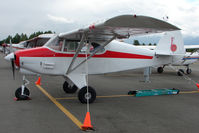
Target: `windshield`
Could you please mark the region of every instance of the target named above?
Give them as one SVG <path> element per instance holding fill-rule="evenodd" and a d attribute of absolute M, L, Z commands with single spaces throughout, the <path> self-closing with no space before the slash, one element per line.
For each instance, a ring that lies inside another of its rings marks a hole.
<path fill-rule="evenodd" d="M 55 36 L 51 38 L 45 45 L 46 46 L 57 51 L 66 52 L 76 52 L 77 49 L 80 43 L 79 41 L 69 40 L 68 40 L 61 38 L 57 37 L 59 36 Z M 102 46 L 97 43 L 93 42 L 91 43 L 84 43 L 84 45 L 80 52 L 82 53 L 86 53 L 87 46 L 85 45 L 88 44 L 89 44 L 89 53 L 93 53 L 96 49 L 101 48 L 101 50 L 96 53 L 101 53 L 105 51 L 103 47 L 102 49 L 101 47 Z"/>

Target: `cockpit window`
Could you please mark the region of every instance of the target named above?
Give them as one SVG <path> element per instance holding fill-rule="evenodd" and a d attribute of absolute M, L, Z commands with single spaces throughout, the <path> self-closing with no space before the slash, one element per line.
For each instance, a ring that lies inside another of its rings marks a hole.
<path fill-rule="evenodd" d="M 45 45 L 46 46 L 57 51 L 66 52 L 76 52 L 77 49 L 80 43 L 79 41 L 73 41 L 60 38 L 57 36 L 55 36 L 51 38 Z M 87 45 L 85 44 L 88 44 L 89 49 L 89 53 L 91 53 L 96 52 L 94 51 L 101 47 L 102 46 L 97 43 L 93 42 L 90 43 L 84 43 L 84 46 L 80 52 L 82 53 L 86 53 Z M 104 48 L 99 51 L 96 53 L 102 53 L 106 50 Z"/>
<path fill-rule="evenodd" d="M 62 50 L 63 40 L 64 39 L 60 39 L 58 36 L 55 36 L 53 37 L 44 45 L 50 48 L 55 50 L 60 51 Z"/>

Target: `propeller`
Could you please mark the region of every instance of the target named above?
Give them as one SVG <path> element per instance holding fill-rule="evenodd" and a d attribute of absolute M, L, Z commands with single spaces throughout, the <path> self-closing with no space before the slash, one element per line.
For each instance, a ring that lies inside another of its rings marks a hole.
<path fill-rule="evenodd" d="M 13 79 L 15 80 L 15 62 L 14 64 L 15 59 L 13 58 L 9 59 L 11 60 L 12 71 L 13 75 Z"/>

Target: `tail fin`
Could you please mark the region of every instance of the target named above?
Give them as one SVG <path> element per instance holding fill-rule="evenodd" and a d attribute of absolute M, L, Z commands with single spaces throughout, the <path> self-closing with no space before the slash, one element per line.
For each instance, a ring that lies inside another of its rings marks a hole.
<path fill-rule="evenodd" d="M 160 40 L 155 50 L 157 55 L 180 55 L 185 54 L 184 44 L 181 32 L 179 31 L 172 31 L 170 32 L 166 32 L 162 38 Z"/>

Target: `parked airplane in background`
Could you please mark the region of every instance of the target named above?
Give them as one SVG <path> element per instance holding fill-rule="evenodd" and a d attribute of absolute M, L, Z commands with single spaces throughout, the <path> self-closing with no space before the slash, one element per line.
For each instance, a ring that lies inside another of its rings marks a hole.
<path fill-rule="evenodd" d="M 19 50 L 30 48 L 40 47 L 44 45 L 54 34 L 42 34 L 38 36 L 28 40 L 20 42 L 21 43 L 16 44 L 12 44 L 11 40 L 10 43 L 11 44 L 4 44 L 6 49 L 7 49 L 6 52 L 7 50 L 6 54 L 8 54 L 16 51 Z"/>
<path fill-rule="evenodd" d="M 164 69 L 164 67 L 168 65 L 177 66 L 185 66 L 187 68 L 186 71 L 187 74 L 191 74 L 192 71 L 190 67 L 188 66 L 191 64 L 196 63 L 194 62 L 198 61 L 199 57 L 199 53 L 196 51 L 199 50 L 199 45 L 184 45 L 185 51 L 189 50 L 193 50 L 193 52 L 186 52 L 186 53 L 183 58 L 179 59 L 179 61 L 177 62 L 174 63 L 176 64 L 165 64 L 161 66 L 158 67 L 157 70 L 158 73 L 163 73 Z M 149 49 L 151 50 L 155 50 L 156 46 L 138 46 L 136 47 Z M 179 69 L 177 73 L 180 76 L 184 75 L 182 74 L 185 73 L 183 69 Z"/>
<path fill-rule="evenodd" d="M 23 41 L 17 44 L 11 44 L 13 43 L 7 44 L 7 52 L 8 50 L 7 54 L 9 55 L 6 56 L 5 59 L 9 61 L 11 60 L 9 59 L 12 59 L 14 54 L 13 52 L 20 50 L 31 48 L 40 47 L 44 45 L 53 35 L 54 37 L 54 34 L 42 34 L 38 36 L 29 40 Z M 9 52 L 10 53 L 12 54 L 8 54 Z"/>
<path fill-rule="evenodd" d="M 168 64 L 174 64 L 184 57 L 185 53 L 183 39 L 179 28 L 170 24 L 167 22 L 150 17 L 145 16 L 127 15 L 122 15 L 107 20 L 102 23 L 96 25 L 92 25 L 86 28 L 65 33 L 61 33 L 52 37 L 43 47 L 16 51 L 14 54 L 14 58 L 13 63 L 21 69 L 25 69 L 28 74 L 42 74 L 62 76 L 66 79 L 62 87 L 66 93 L 75 93 L 79 88 L 78 97 L 81 103 L 86 103 L 87 99 L 91 104 L 96 98 L 96 90 L 89 85 L 87 94 L 87 74 L 98 74 L 116 72 L 128 70 Z M 115 39 L 120 39 L 127 38 L 131 36 L 160 33 L 162 32 L 166 32 L 159 42 L 155 50 L 151 50 L 137 47 L 132 45 L 117 41 Z M 27 99 L 30 92 L 24 84 L 16 90 L 15 94 L 18 99 Z"/>

